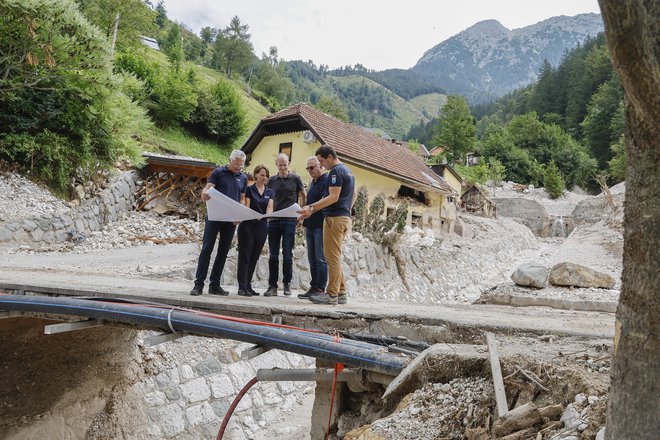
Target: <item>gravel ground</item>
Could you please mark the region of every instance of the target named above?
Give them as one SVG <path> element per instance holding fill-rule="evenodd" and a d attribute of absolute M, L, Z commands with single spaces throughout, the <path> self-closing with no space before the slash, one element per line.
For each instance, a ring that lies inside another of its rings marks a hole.
<path fill-rule="evenodd" d="M 71 207 L 67 203 L 56 197 L 46 188 L 38 185 L 26 178 L 14 173 L 0 173 L 0 222 L 10 223 L 19 221 L 27 217 L 60 215 L 71 211 Z"/>
<path fill-rule="evenodd" d="M 617 301 L 622 267 L 623 237 L 619 229 L 612 221 L 604 220 L 594 224 L 578 225 L 568 238 L 539 238 L 539 247 L 518 255 L 509 269 L 502 271 L 487 279 L 484 284 L 498 287 L 499 291 L 514 295 L 555 297 L 567 299 L 599 301 Z M 108 251 L 137 246 L 200 242 L 202 223 L 190 219 L 158 214 L 154 212 L 134 211 L 122 215 L 118 221 L 105 225 L 102 230 L 90 233 L 77 243 L 58 243 L 47 249 L 38 251 L 56 256 L 64 253 L 85 254 Z M 614 290 L 594 289 L 570 289 L 550 286 L 540 290 L 519 288 L 510 281 L 510 274 L 521 264 L 530 260 L 550 266 L 563 261 L 574 262 L 611 275 L 617 282 Z M 1 173 L 0 178 L 0 222 L 19 221 L 24 218 L 65 213 L 73 208 L 53 195 L 46 189 L 17 174 Z M 564 197 L 556 200 L 550 199 L 542 188 L 531 189 L 524 193 L 517 192 L 512 183 L 506 183 L 494 190 L 496 197 L 525 197 L 537 200 L 545 206 L 548 212 L 558 215 L 569 215 L 578 203 L 592 196 L 568 191 Z M 497 221 L 490 221 L 490 226 L 483 231 L 479 228 L 480 224 L 477 220 L 473 226 L 476 238 L 469 240 L 456 236 L 444 237 L 440 246 L 446 247 L 459 246 L 470 252 L 478 251 L 479 244 L 488 243 L 493 233 L 497 234 Z M 27 246 L 19 248 L 0 248 L 0 253 L 13 253 L 28 254 L 35 253 Z M 150 276 L 158 276 L 157 270 L 162 270 L 165 276 L 177 268 L 164 265 L 146 270 Z M 618 185 L 610 189 L 615 197 L 624 191 L 624 185 Z M 415 231 L 409 231 L 402 239 L 405 244 Z M 137 272 L 145 272 L 145 268 L 136 268 Z M 618 218 L 614 223 L 620 223 Z"/>

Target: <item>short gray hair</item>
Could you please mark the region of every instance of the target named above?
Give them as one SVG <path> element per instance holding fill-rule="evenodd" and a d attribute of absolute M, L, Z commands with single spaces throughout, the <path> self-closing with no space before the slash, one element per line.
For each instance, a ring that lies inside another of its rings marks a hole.
<path fill-rule="evenodd" d="M 317 164 L 320 165 L 320 163 L 317 157 L 315 156 L 311 156 L 307 159 L 307 162 L 312 161 L 313 161 Z"/>
<path fill-rule="evenodd" d="M 242 150 L 236 149 L 231 152 L 229 157 L 230 161 L 232 161 L 238 158 L 239 158 L 244 161 L 246 160 L 246 155 Z"/>
<path fill-rule="evenodd" d="M 287 160 L 288 163 L 290 159 L 288 155 L 280 152 L 277 156 L 276 159 L 276 161 L 281 158 L 283 158 Z"/>

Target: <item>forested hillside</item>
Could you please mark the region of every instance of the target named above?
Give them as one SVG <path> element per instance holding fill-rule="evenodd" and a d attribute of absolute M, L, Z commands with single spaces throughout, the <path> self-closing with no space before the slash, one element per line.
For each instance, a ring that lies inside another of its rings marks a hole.
<path fill-rule="evenodd" d="M 240 146 L 248 133 L 264 115 L 303 100 L 343 120 L 372 129 L 376 133 L 425 143 L 429 147 L 445 145 L 445 154 L 433 159 L 464 163 L 467 152 L 480 152 L 484 158 L 478 179 L 490 176 L 540 184 L 555 166 L 566 184 L 589 184 L 597 173 L 609 172 L 610 179 L 622 179 L 622 91 L 613 71 L 602 36 L 590 40 L 566 53 L 558 68 L 544 62 L 537 83 L 512 93 L 495 102 L 469 109 L 465 98 L 445 95 L 441 87 L 410 70 L 394 69 L 375 73 L 359 64 L 333 70 L 310 61 L 282 61 L 275 46 L 257 57 L 252 46 L 249 26 L 235 16 L 223 26 L 203 28 L 198 36 L 170 20 L 162 2 L 155 5 L 141 0 L 117 0 L 93 1 L 1 0 L 0 5 L 0 159 L 47 181 L 65 195 L 75 179 L 86 178 L 126 157 L 137 163 L 141 152 L 147 150 L 194 156 L 217 162 L 225 161 L 229 149 Z M 161 51 L 147 48 L 140 36 L 154 37 Z"/>
<path fill-rule="evenodd" d="M 139 164 L 141 151 L 147 150 L 189 155 L 219 162 L 225 161 L 229 150 L 241 144 L 245 134 L 269 111 L 246 94 L 247 86 L 219 72 L 203 68 L 187 61 L 185 52 L 194 46 L 186 43 L 200 38 L 180 37 L 178 25 L 171 23 L 159 8 L 153 9 L 140 0 L 96 2 L 53 1 L 0 1 L 0 160 L 49 184 L 62 195 L 67 196 L 76 180 L 91 179 L 104 169 L 114 166 L 118 160 L 127 159 Z M 149 49 L 140 41 L 140 35 L 160 35 L 164 54 Z M 115 35 L 115 16 L 120 17 Z"/>
<path fill-rule="evenodd" d="M 419 124 L 410 129 L 407 138 L 416 139 L 429 145 L 448 145 L 447 154 L 435 160 L 447 159 L 461 163 L 469 150 L 479 152 L 482 157 L 481 167 L 463 170 L 477 180 L 489 178 L 502 178 L 518 182 L 543 185 L 549 173 L 558 173 L 563 184 L 593 187 L 597 181 L 618 182 L 624 178 L 625 164 L 623 153 L 623 91 L 611 63 L 607 47 L 602 34 L 566 53 L 558 67 L 554 68 L 547 62 L 542 66 L 538 81 L 527 87 L 514 91 L 492 103 L 467 109 L 466 104 L 461 107 L 445 107 L 439 117 L 427 124 Z M 453 144 L 466 144 L 459 157 L 452 153 Z M 451 121 L 461 114 L 463 126 Z M 448 133 L 454 133 L 453 139 Z M 475 128 L 466 130 L 471 125 Z"/>

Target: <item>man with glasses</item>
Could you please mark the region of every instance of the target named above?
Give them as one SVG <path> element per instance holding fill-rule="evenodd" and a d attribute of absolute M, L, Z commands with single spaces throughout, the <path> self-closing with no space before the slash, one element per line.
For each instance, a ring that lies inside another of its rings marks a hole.
<path fill-rule="evenodd" d="M 298 212 L 304 218 L 308 218 L 315 212 L 322 210 L 324 215 L 323 238 L 324 255 L 328 266 L 328 281 L 326 292 L 308 296 L 313 303 L 333 305 L 347 303 L 346 284 L 341 262 L 342 252 L 342 244 L 351 226 L 351 213 L 356 195 L 354 191 L 355 179 L 350 169 L 339 160 L 334 148 L 328 145 L 322 145 L 316 151 L 316 156 L 321 165 L 328 169 L 327 186 L 324 197 L 318 201 L 305 206 Z"/>
<path fill-rule="evenodd" d="M 277 296 L 280 247 L 282 251 L 283 262 L 282 266 L 283 278 L 283 295 L 291 295 L 291 284 L 293 265 L 293 251 L 297 217 L 283 218 L 269 218 L 268 225 L 269 263 L 269 286 L 264 296 L 268 297 Z M 281 152 L 276 158 L 277 174 L 269 178 L 267 186 L 275 192 L 274 203 L 274 211 L 278 211 L 289 207 L 298 201 L 301 206 L 305 204 L 306 194 L 301 180 L 298 175 L 289 172 L 289 157 Z"/>
<path fill-rule="evenodd" d="M 297 296 L 302 299 L 308 299 L 311 295 L 319 294 L 324 292 L 327 284 L 328 268 L 324 255 L 323 244 L 323 225 L 324 217 L 322 211 L 318 210 L 302 221 L 305 231 L 308 259 L 310 267 L 311 277 L 310 287 L 308 291 Z M 310 204 L 314 203 L 322 199 L 326 190 L 327 175 L 324 168 L 315 156 L 311 156 L 307 161 L 307 165 L 306 169 L 312 179 L 308 189 L 306 202 Z"/>
<path fill-rule="evenodd" d="M 190 293 L 194 296 L 201 295 L 207 274 L 211 256 L 217 237 L 220 236 L 216 256 L 209 279 L 209 294 L 226 296 L 230 294 L 220 286 L 220 281 L 228 253 L 235 231 L 238 222 L 210 221 L 207 216 L 205 220 L 205 227 L 203 238 L 202 247 L 198 261 L 194 286 Z M 211 199 L 207 190 L 214 188 L 223 194 L 240 203 L 245 205 L 245 195 L 247 184 L 247 176 L 241 171 L 244 166 L 246 155 L 242 150 L 232 150 L 228 165 L 216 168 L 212 173 L 201 195 L 201 200 L 205 202 Z"/>

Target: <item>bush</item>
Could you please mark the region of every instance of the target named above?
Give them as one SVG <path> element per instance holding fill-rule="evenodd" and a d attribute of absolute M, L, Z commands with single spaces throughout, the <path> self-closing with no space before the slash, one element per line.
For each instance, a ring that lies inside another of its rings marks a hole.
<path fill-rule="evenodd" d="M 565 188 L 563 179 L 559 170 L 555 163 L 552 160 L 547 166 L 545 171 L 544 186 L 546 191 L 550 197 L 550 198 L 555 199 L 563 196 Z"/>
<path fill-rule="evenodd" d="M 88 149 L 80 148 L 74 148 L 66 137 L 45 130 L 34 136 L 26 133 L 16 134 L 0 134 L 0 148 L 2 155 L 11 161 L 22 165 L 24 169 L 35 178 L 50 183 L 60 194 L 65 194 L 74 175 L 79 174 L 83 170 L 89 172 L 88 168 L 91 163 L 91 155 Z"/>
<path fill-rule="evenodd" d="M 190 119 L 190 126 L 192 130 L 203 136 L 214 140 L 220 145 L 232 144 L 244 133 L 246 126 L 246 117 L 241 105 L 240 98 L 231 85 L 224 81 L 219 81 L 208 90 L 201 91 L 198 97 L 197 105 Z"/>
<path fill-rule="evenodd" d="M 148 107 L 156 122 L 162 127 L 168 127 L 189 121 L 198 104 L 198 93 L 186 74 L 171 69 L 162 76 L 156 76 Z"/>
<path fill-rule="evenodd" d="M 0 157 L 12 160 L 63 192 L 74 177 L 91 173 L 95 167 L 107 165 L 120 155 L 129 151 L 124 135 L 130 131 L 130 122 L 111 110 L 117 101 L 125 100 L 125 110 L 131 104 L 118 89 L 117 80 L 113 75 L 107 39 L 86 20 L 72 0 L 48 1 L 25 0 L 0 2 L 0 52 L 3 58 L 0 67 Z M 113 137 L 121 133 L 120 143 Z"/>

